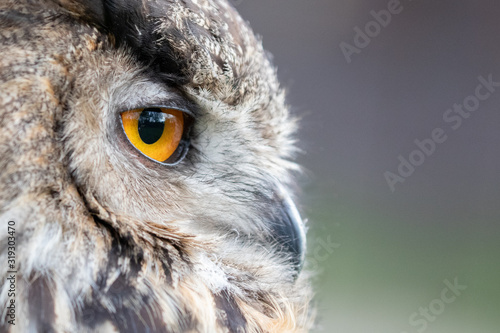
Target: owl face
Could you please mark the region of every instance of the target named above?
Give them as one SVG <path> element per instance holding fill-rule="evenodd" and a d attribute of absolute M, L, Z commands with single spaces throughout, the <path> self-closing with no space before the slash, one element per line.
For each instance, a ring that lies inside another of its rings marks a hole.
<path fill-rule="evenodd" d="M 230 5 L 223 1 L 99 1 L 56 0 L 34 1 L 7 1 L 0 6 L 2 57 L 0 61 L 0 121 L 6 130 L 0 135 L 2 176 L 0 208 L 1 219 L 15 220 L 19 227 L 20 311 L 33 318 L 28 325 L 48 325 L 58 330 L 83 331 L 149 329 L 155 331 L 299 331 L 307 329 L 310 316 L 305 309 L 310 295 L 307 280 L 301 272 L 305 246 L 304 225 L 290 197 L 291 172 L 298 169 L 293 162 L 295 121 L 290 117 L 274 71 L 259 41 Z M 26 301 L 31 295 L 41 304 L 48 304 L 49 315 L 31 307 Z"/>

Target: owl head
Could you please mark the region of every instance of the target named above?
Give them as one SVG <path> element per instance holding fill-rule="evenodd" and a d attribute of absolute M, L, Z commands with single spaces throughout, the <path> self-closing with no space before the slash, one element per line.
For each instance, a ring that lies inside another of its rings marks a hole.
<path fill-rule="evenodd" d="M 16 271 L 16 322 L 11 324 L 8 310 L 0 320 L 0 327 L 11 331 L 104 332 L 302 332 L 310 328 L 311 312 L 307 307 L 311 294 L 306 274 L 302 270 L 305 247 L 305 227 L 292 200 L 295 146 L 293 137 L 297 121 L 291 118 L 272 63 L 251 29 L 225 0 L 3 0 L 0 4 L 0 201 L 1 225 L 12 225 L 15 234 L 0 233 L 3 245 L 13 236 L 15 245 L 12 254 L 6 246 L 0 247 L 2 263 L 14 253 L 14 269 L 3 269 L 2 277 Z M 0 293 L 0 303 L 10 304 L 9 287 L 5 282 Z"/>

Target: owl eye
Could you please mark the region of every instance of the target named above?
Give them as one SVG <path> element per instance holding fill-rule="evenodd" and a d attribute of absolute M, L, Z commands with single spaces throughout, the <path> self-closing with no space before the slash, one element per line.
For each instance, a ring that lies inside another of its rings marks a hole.
<path fill-rule="evenodd" d="M 125 111 L 121 113 L 121 118 L 124 131 L 131 144 L 144 155 L 158 162 L 175 162 L 184 155 L 186 149 L 186 145 L 182 143 L 185 121 L 184 117 L 184 112 L 174 109 L 155 107 Z"/>

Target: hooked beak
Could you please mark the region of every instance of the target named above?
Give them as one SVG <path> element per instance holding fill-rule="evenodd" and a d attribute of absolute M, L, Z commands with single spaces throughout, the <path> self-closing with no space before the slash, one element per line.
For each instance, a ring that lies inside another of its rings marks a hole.
<path fill-rule="evenodd" d="M 285 253 L 289 257 L 291 262 L 296 269 L 297 275 L 301 270 L 305 259 L 306 241 L 306 237 L 305 226 L 295 205 L 288 194 L 281 188 L 278 192 L 278 216 L 271 228 L 272 231 L 272 235 L 281 248 L 281 252 Z"/>

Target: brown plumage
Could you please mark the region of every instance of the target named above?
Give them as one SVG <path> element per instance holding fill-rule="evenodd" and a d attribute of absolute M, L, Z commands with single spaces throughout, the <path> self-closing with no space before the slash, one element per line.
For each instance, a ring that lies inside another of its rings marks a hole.
<path fill-rule="evenodd" d="M 304 227 L 290 198 L 291 173 L 298 168 L 293 162 L 295 121 L 290 117 L 274 70 L 254 33 L 229 4 L 221 0 L 0 0 L 0 220 L 2 227 L 0 234 L 0 302 L 2 309 L 0 332 L 305 332 L 311 327 L 310 288 L 306 273 L 301 272 L 304 256 Z M 184 115 L 184 132 L 178 154 L 160 164 L 136 150 L 122 127 L 120 115 L 122 111 L 158 107 L 180 110 Z M 7 221 L 15 222 L 15 297 L 9 296 L 9 255 Z M 6 306 L 15 298 L 15 326 Z"/>

